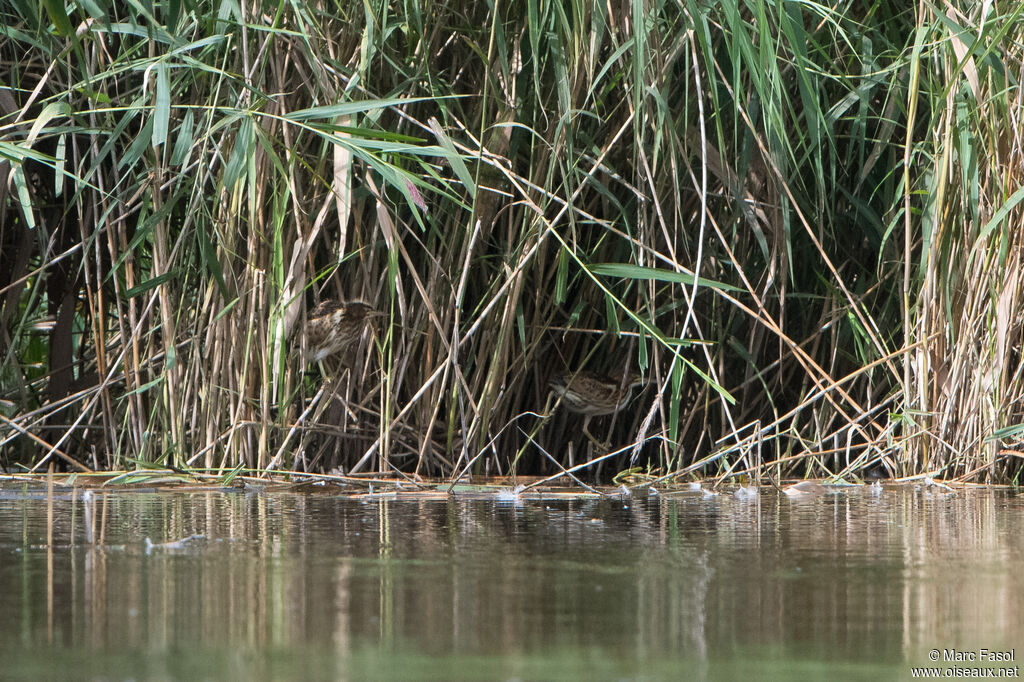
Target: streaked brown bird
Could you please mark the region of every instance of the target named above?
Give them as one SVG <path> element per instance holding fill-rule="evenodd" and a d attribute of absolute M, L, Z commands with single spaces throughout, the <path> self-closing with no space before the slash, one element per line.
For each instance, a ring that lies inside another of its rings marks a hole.
<path fill-rule="evenodd" d="M 317 362 L 327 357 L 354 347 L 358 344 L 365 329 L 376 317 L 384 315 L 368 304 L 360 301 L 343 302 L 329 299 L 321 302 L 309 313 L 305 329 L 306 343 L 309 362 Z"/>
<path fill-rule="evenodd" d="M 604 445 L 589 432 L 588 428 L 590 419 L 594 416 L 612 414 L 625 408 L 631 400 L 633 388 L 646 383 L 638 372 L 631 372 L 627 377 L 617 378 L 602 374 L 583 370 L 576 372 L 555 375 L 549 383 L 551 389 L 559 399 L 570 411 L 585 415 L 583 431 L 595 444 Z"/>

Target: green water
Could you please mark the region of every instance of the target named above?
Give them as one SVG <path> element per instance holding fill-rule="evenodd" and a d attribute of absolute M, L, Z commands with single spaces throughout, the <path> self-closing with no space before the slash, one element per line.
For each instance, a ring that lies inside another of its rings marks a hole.
<path fill-rule="evenodd" d="M 709 497 L 697 491 L 584 499 L 523 499 L 517 505 L 488 494 L 442 498 L 353 497 L 326 487 L 315 494 L 251 492 L 96 492 L 87 504 L 78 490 L 59 489 L 54 504 L 53 543 L 47 546 L 47 502 L 45 492 L 0 480 L 0 679 L 208 679 L 212 680 L 519 679 L 912 679 L 912 667 L 936 667 L 941 677 L 969 667 L 1016 669 L 1024 646 L 1024 503 L 1007 491 L 959 490 L 952 494 L 915 487 L 855 488 L 795 500 L 771 491 L 743 498 L 728 493 Z M 981 650 L 1010 651 L 1012 660 L 998 663 L 942 661 Z"/>

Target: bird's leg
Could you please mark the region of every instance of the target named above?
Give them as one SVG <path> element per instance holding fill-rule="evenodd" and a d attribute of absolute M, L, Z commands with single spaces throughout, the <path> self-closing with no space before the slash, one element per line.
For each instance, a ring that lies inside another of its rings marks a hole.
<path fill-rule="evenodd" d="M 340 403 L 354 423 L 358 425 L 358 417 L 349 406 L 347 402 L 342 396 L 340 390 L 341 384 L 341 380 L 344 375 L 347 368 L 342 365 L 338 367 L 337 371 L 329 374 L 325 371 L 327 369 L 321 360 L 321 370 L 329 385 L 329 395 Z M 351 372 L 348 373 L 351 378 Z"/>
<path fill-rule="evenodd" d="M 584 420 L 582 429 L 585 436 L 602 452 L 608 448 L 611 443 L 607 440 L 603 441 L 596 438 L 589 430 L 589 423 L 592 417 L 591 415 L 587 415 Z"/>

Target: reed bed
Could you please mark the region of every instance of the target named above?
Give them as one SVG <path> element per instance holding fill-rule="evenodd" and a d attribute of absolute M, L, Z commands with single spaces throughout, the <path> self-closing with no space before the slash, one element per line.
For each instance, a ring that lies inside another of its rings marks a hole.
<path fill-rule="evenodd" d="M 197 471 L 381 472 L 444 477 L 572 472 L 581 478 L 712 476 L 859 478 L 871 474 L 1016 483 L 1022 453 L 1021 140 L 1022 9 L 1013 3 L 868 4 L 529 1 L 500 3 L 364 2 L 115 3 L 12 0 L 0 9 L 0 465 L 9 470 L 103 470 L 156 464 Z M 583 369 L 618 376 L 640 370 L 646 380 L 627 408 L 592 423 L 605 445 L 583 437 L 582 418 L 554 403 L 548 383 L 556 373 Z M 322 365 L 304 362 L 302 330 L 309 310 L 324 299 L 364 300 L 386 315 L 358 346 Z"/>

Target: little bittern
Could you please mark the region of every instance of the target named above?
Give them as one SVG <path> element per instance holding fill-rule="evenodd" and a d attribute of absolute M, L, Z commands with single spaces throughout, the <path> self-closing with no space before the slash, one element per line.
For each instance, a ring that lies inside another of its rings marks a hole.
<path fill-rule="evenodd" d="M 587 371 L 580 371 L 575 373 L 558 374 L 552 378 L 549 385 L 559 399 L 570 411 L 585 415 L 583 427 L 584 434 L 595 443 L 600 443 L 588 430 L 589 421 L 594 416 L 612 414 L 626 407 L 631 400 L 633 387 L 646 383 L 639 373 L 633 372 L 627 377 L 617 379 L 609 376 Z"/>
<path fill-rule="evenodd" d="M 381 313 L 368 304 L 360 301 L 344 302 L 324 300 L 309 313 L 305 330 L 307 348 L 310 362 L 317 362 L 329 356 L 352 348 L 359 343 L 364 330 Z"/>

